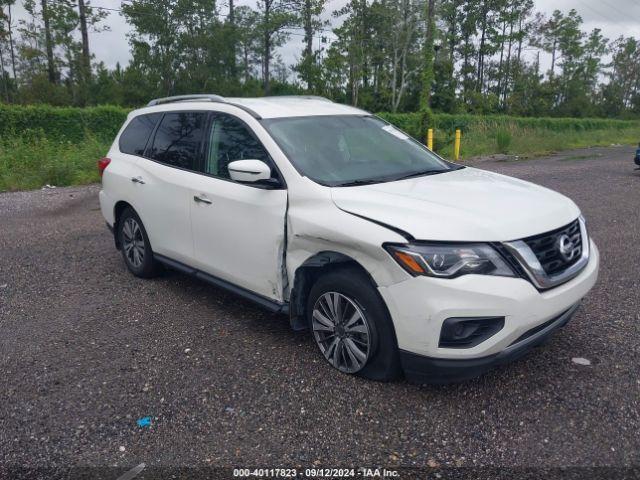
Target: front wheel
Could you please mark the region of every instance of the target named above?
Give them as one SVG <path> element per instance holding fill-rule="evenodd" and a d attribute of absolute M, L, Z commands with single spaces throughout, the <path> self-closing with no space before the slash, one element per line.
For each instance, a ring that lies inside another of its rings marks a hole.
<path fill-rule="evenodd" d="M 343 268 L 321 277 L 312 288 L 308 299 L 307 314 L 314 341 L 327 361 L 335 368 L 343 373 L 356 374 L 372 380 L 387 381 L 397 378 L 400 372 L 400 365 L 393 326 L 385 305 L 365 274 L 354 268 Z"/>

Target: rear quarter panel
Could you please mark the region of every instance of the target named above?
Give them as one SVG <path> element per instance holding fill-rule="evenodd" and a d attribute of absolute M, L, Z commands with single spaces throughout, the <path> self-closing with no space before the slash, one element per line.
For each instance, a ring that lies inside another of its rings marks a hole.
<path fill-rule="evenodd" d="M 99 195 L 102 214 L 109 225 L 114 226 L 115 218 L 115 206 L 120 200 L 131 204 L 135 209 L 135 190 L 136 184 L 131 181 L 131 178 L 141 175 L 137 157 L 121 153 L 112 147 L 108 155 L 111 160 L 111 162 L 105 170 L 102 179 L 102 189 Z"/>

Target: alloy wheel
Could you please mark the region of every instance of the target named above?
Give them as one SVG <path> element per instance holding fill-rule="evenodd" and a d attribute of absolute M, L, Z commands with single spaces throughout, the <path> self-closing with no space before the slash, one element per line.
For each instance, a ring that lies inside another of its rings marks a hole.
<path fill-rule="evenodd" d="M 359 371 L 367 364 L 371 351 L 371 334 L 367 320 L 363 312 L 356 303 L 341 293 L 333 292 L 327 292 L 318 298 L 314 306 L 312 314 L 312 327 L 315 340 L 327 360 L 337 369 L 346 373 L 355 373 Z"/>
<path fill-rule="evenodd" d="M 144 262 L 145 250 L 145 246 L 142 231 L 137 221 L 133 218 L 129 217 L 124 222 L 122 231 L 123 233 L 123 248 L 127 259 L 134 268 L 140 268 Z"/>

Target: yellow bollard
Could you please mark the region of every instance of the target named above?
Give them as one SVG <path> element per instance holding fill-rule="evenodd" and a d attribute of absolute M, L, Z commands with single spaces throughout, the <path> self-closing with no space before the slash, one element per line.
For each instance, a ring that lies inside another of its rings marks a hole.
<path fill-rule="evenodd" d="M 433 151 L 433 138 L 434 140 L 433 133 L 433 129 L 428 129 L 427 138 L 427 145 L 429 149 L 429 150 Z"/>
<path fill-rule="evenodd" d="M 454 161 L 458 161 L 460 157 L 461 137 L 461 131 L 460 129 L 456 129 L 455 137 L 454 156 Z"/>

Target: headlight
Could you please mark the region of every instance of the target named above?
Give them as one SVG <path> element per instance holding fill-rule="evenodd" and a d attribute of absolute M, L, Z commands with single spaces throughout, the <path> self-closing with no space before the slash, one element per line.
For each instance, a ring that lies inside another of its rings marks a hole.
<path fill-rule="evenodd" d="M 401 245 L 395 244 L 387 244 L 383 246 L 401 266 L 409 273 L 414 276 L 424 275 L 441 278 L 454 278 L 468 274 L 475 274 L 513 277 L 517 275 L 498 252 L 489 245 L 480 243 L 472 244 L 424 243 L 414 243 Z"/>

